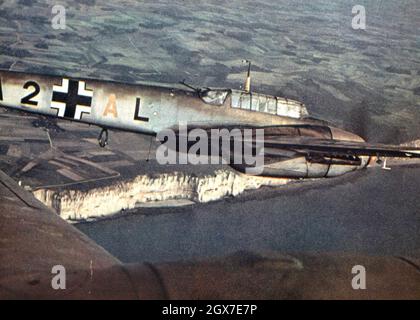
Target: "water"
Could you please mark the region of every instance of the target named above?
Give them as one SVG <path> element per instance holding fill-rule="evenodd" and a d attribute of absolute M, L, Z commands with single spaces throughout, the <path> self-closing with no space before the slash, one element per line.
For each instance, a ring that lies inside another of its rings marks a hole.
<path fill-rule="evenodd" d="M 218 256 L 241 250 L 276 250 L 286 252 L 319 252 L 334 251 L 372 254 L 375 255 L 401 255 L 419 251 L 420 247 L 420 207 L 418 202 L 420 179 L 420 167 L 405 168 L 395 167 L 390 171 L 372 169 L 329 180 L 301 183 L 297 185 L 253 192 L 243 197 L 183 208 L 167 209 L 142 209 L 139 213 L 114 219 L 76 225 L 79 229 L 120 259 L 126 262 L 150 261 L 154 262 Z"/>

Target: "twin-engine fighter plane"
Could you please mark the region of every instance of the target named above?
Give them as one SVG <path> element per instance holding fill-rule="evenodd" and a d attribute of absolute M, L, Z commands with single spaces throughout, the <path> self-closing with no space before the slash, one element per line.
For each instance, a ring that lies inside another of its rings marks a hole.
<path fill-rule="evenodd" d="M 116 82 L 6 71 L 0 71 L 0 105 L 11 109 L 95 125 L 102 129 L 98 139 L 102 148 L 108 143 L 108 129 L 113 129 L 155 135 L 166 129 L 178 130 L 180 123 L 187 123 L 189 127 L 209 130 L 215 128 L 264 129 L 264 166 L 259 175 L 292 178 L 308 178 L 331 177 L 366 167 L 371 160 L 391 157 L 420 158 L 420 149 L 388 145 L 368 144 L 359 136 L 332 126 L 324 121 L 311 118 L 304 104 L 290 99 L 251 92 L 250 87 L 250 63 L 249 63 L 247 79 L 243 90 L 212 88 L 196 88 L 183 82 L 177 85 L 146 84 L 128 84 Z M 241 171 L 246 171 L 246 165 L 234 164 L 234 168 Z"/>

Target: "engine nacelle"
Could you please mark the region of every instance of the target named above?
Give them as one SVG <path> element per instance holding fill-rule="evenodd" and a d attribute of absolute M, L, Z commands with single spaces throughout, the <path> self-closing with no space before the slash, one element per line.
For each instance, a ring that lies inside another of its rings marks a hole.
<path fill-rule="evenodd" d="M 334 177 L 363 168 L 368 164 L 369 158 L 364 156 L 358 157 L 315 158 L 302 156 L 291 158 L 279 159 L 279 157 L 264 156 L 264 167 L 260 175 L 261 176 L 288 178 L 315 178 Z M 253 166 L 248 166 L 244 164 L 231 164 L 231 167 L 238 171 L 246 173 Z"/>
<path fill-rule="evenodd" d="M 217 156 L 221 157 L 233 168 L 241 172 L 263 176 L 290 178 L 313 178 L 334 177 L 363 168 L 368 164 L 370 157 L 333 153 L 323 154 L 321 150 L 308 147 L 306 152 L 305 144 L 310 146 L 312 142 L 316 145 L 319 141 L 323 142 L 328 141 L 363 142 L 362 138 L 352 133 L 334 127 L 317 125 L 287 125 L 259 128 L 252 127 L 232 128 L 225 128 L 230 135 L 224 136 L 225 141 L 219 136 L 213 137 L 210 129 L 205 130 L 201 129 L 204 137 L 211 137 L 204 144 L 199 154 L 207 157 L 213 149 L 211 144 L 219 144 Z M 191 135 L 193 129 L 183 132 L 176 132 L 176 144 L 168 147 L 180 152 L 189 152 L 196 149 L 195 144 L 201 140 L 201 136 Z M 265 153 L 259 156 L 261 161 L 256 161 L 253 165 L 244 160 L 244 150 L 251 150 L 253 154 L 250 158 L 257 157 L 258 149 Z M 258 137 L 256 130 L 263 130 L 263 141 Z M 247 129 L 252 131 L 250 136 L 244 133 Z M 238 151 L 236 142 L 240 142 Z M 161 140 L 161 143 L 166 143 L 166 140 Z M 258 147 L 257 139 L 261 143 Z M 264 149 L 260 148 L 262 143 Z"/>

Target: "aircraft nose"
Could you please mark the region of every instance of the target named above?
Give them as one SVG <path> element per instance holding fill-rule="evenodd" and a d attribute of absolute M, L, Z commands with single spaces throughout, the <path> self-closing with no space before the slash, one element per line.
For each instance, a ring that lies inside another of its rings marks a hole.
<path fill-rule="evenodd" d="M 365 140 L 363 138 L 356 134 L 337 128 L 333 127 L 330 127 L 332 134 L 332 138 L 335 140 L 351 141 L 358 142 L 365 142 Z"/>

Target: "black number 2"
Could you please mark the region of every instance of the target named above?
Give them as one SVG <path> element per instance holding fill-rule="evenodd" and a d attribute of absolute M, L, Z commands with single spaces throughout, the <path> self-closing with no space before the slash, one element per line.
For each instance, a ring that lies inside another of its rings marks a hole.
<path fill-rule="evenodd" d="M 29 81 L 25 83 L 23 87 L 25 89 L 27 89 L 31 87 L 35 90 L 34 91 L 23 98 L 21 100 L 21 104 L 25 104 L 37 106 L 39 102 L 31 100 L 34 98 L 39 94 L 40 90 L 40 85 L 33 81 Z"/>

